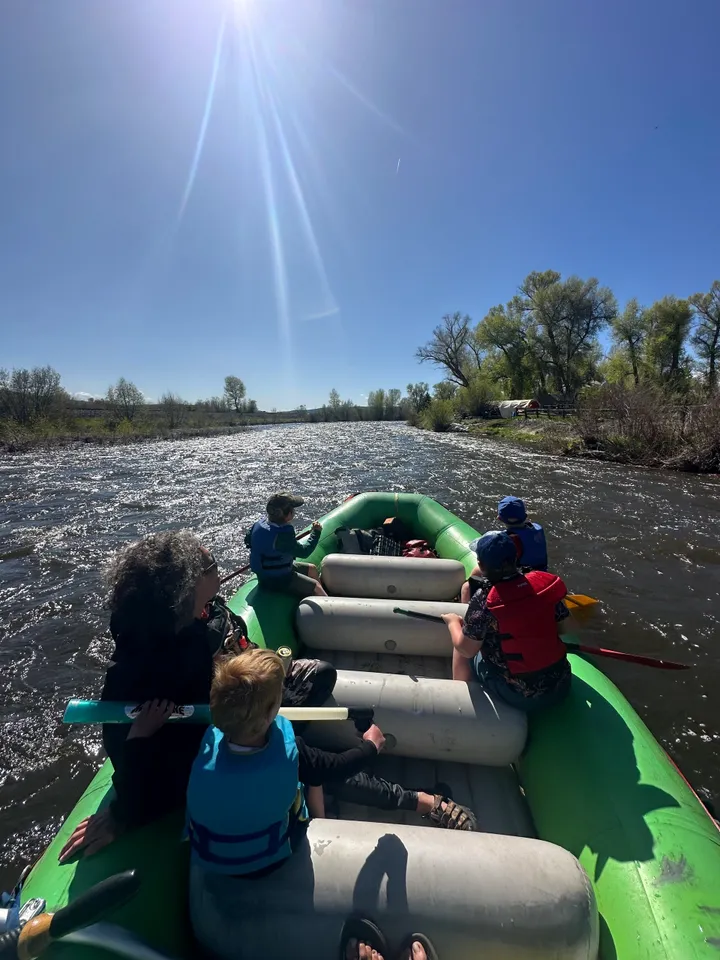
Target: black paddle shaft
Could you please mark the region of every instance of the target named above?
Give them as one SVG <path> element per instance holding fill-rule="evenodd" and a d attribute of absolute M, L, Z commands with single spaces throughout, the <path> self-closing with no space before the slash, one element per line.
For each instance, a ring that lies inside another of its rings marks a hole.
<path fill-rule="evenodd" d="M 444 622 L 441 616 L 434 615 L 405 609 L 397 607 L 392 610 L 395 613 L 401 614 L 413 618 L 436 622 Z"/>
<path fill-rule="evenodd" d="M 120 906 L 129 900 L 138 892 L 140 885 L 140 878 L 134 869 L 112 876 L 100 882 L 79 896 L 71 903 L 54 914 L 50 927 L 50 933 L 53 939 L 58 939 L 79 928 L 84 927 L 97 921 L 110 911 Z"/>

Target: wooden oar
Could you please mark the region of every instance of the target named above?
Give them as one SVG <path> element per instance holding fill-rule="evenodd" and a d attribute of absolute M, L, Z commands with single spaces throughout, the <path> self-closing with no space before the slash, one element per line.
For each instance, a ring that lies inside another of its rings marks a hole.
<path fill-rule="evenodd" d="M 603 648 L 585 645 L 568 641 L 564 641 L 568 650 L 580 652 L 602 657 L 616 659 L 665 670 L 683 670 L 690 669 L 690 665 Z M 393 612 L 413 618 L 437 622 L 444 622 L 440 616 L 395 607 Z"/>
<path fill-rule="evenodd" d="M 62 938 L 76 930 L 94 923 L 111 910 L 120 906 L 136 894 L 140 885 L 140 880 L 135 871 L 131 870 L 107 878 L 80 895 L 69 904 L 55 913 L 43 913 L 33 918 L 23 927 L 4 934 L 0 939 L 0 958 L 17 957 L 21 960 L 32 960 L 41 956 L 53 942 Z"/>
<path fill-rule="evenodd" d="M 250 567 L 249 563 L 246 565 L 227 575 L 220 580 L 221 585 L 227 582 L 240 574 L 246 572 Z M 298 541 L 308 536 L 312 533 L 312 526 L 310 529 L 299 534 L 296 538 Z"/>
<path fill-rule="evenodd" d="M 140 705 L 121 702 L 71 699 L 66 706 L 63 718 L 63 723 L 74 724 L 132 723 L 136 717 Z M 348 707 L 281 707 L 279 714 L 290 721 L 329 720 L 335 721 L 348 719 Z M 169 722 L 211 723 L 209 704 L 179 705 L 169 717 Z"/>

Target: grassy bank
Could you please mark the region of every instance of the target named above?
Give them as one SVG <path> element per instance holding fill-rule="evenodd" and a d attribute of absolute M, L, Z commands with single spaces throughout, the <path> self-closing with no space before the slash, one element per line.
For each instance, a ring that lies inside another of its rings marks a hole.
<path fill-rule="evenodd" d="M 636 409 L 631 413 L 626 409 L 616 412 L 604 410 L 602 414 L 586 409 L 577 417 L 558 419 L 543 417 L 536 419 L 475 419 L 463 421 L 469 435 L 488 438 L 555 455 L 582 457 L 600 461 L 690 472 L 715 474 L 720 473 L 720 412 L 710 405 L 697 409 L 662 409 L 655 405 L 642 414 Z"/>

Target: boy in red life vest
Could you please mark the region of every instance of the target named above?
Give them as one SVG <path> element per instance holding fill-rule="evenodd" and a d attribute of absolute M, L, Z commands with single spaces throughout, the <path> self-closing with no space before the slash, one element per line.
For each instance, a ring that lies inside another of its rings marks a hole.
<path fill-rule="evenodd" d="M 453 644 L 453 679 L 468 682 L 479 680 L 489 691 L 516 708 L 529 712 L 560 702 L 570 692 L 571 672 L 564 645 L 559 635 L 569 614 L 563 600 L 568 592 L 558 575 L 534 570 L 525 575 L 518 572 L 516 545 L 505 532 L 492 532 L 479 539 L 476 546 L 479 569 L 486 581 L 471 599 L 464 619 L 455 614 L 444 614 Z"/>

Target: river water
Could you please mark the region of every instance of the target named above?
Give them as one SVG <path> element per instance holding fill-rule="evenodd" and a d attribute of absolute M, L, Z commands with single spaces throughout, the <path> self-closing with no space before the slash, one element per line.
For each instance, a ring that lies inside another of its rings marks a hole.
<path fill-rule="evenodd" d="M 492 527 L 498 499 L 508 493 L 524 496 L 534 516 L 544 524 L 550 544 L 551 565 L 574 591 L 602 599 L 603 613 L 586 628 L 586 642 L 692 663 L 690 672 L 665 672 L 607 660 L 597 661 L 624 692 L 697 789 L 712 798 L 719 790 L 720 712 L 712 707 L 720 681 L 720 602 L 720 480 L 672 473 L 653 472 L 535 454 L 487 440 L 425 433 L 397 424 L 318 424 L 261 428 L 239 435 L 104 448 L 80 448 L 7 457 L 0 461 L 0 632 L 0 890 L 14 880 L 17 870 L 42 850 L 101 763 L 98 729 L 63 727 L 59 721 L 68 698 L 98 694 L 111 645 L 107 636 L 100 570 L 117 547 L 153 530 L 188 527 L 199 533 L 227 572 L 247 561 L 241 537 L 275 489 L 291 488 L 307 497 L 300 524 L 326 512 L 353 491 L 377 489 L 422 492 L 437 499 L 481 531 Z"/>

